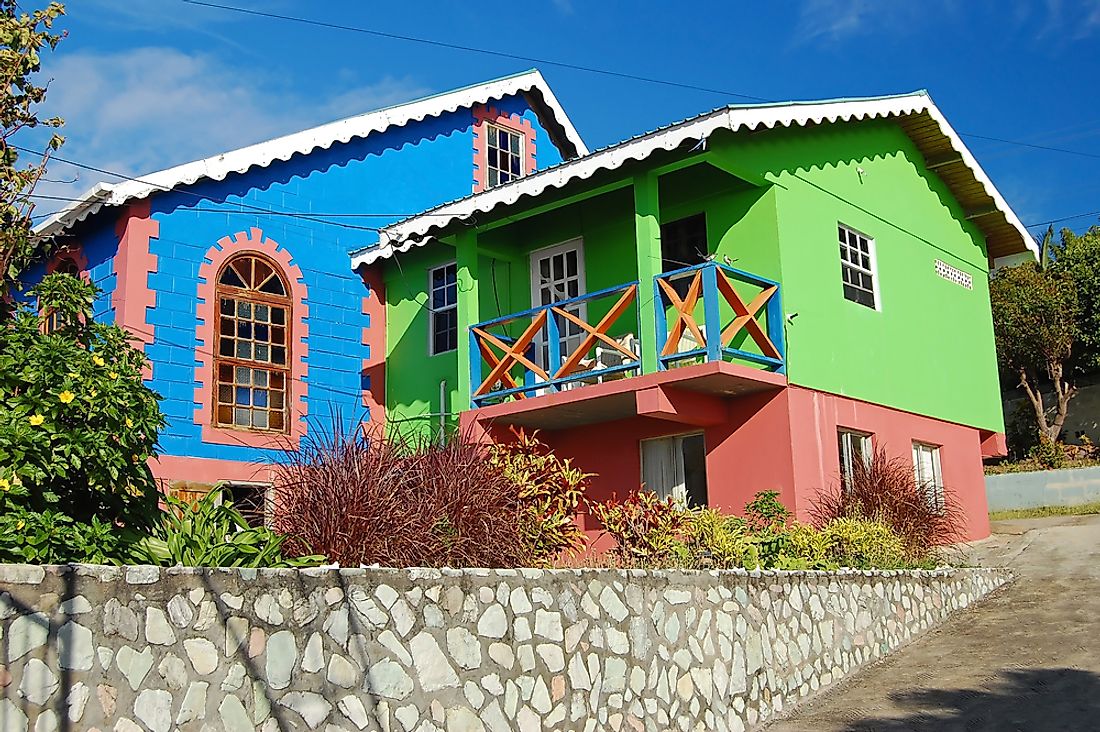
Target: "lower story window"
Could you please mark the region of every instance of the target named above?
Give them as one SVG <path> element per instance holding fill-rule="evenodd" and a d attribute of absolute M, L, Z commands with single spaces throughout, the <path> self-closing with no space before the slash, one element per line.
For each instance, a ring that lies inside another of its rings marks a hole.
<path fill-rule="evenodd" d="M 850 490 L 857 466 L 868 466 L 872 455 L 871 434 L 842 428 L 838 432 L 838 448 L 840 463 L 840 473 L 842 485 L 845 490 Z"/>
<path fill-rule="evenodd" d="M 944 510 L 944 488 L 940 463 L 940 447 L 923 443 L 913 442 L 913 451 L 914 474 L 917 485 L 921 487 L 929 503 L 935 510 L 940 511 Z"/>
<path fill-rule="evenodd" d="M 642 479 L 647 489 L 654 492 L 662 499 L 672 498 L 686 507 L 699 507 L 707 505 L 706 452 L 704 434 L 694 434 L 645 440 L 641 440 L 641 457 Z"/>

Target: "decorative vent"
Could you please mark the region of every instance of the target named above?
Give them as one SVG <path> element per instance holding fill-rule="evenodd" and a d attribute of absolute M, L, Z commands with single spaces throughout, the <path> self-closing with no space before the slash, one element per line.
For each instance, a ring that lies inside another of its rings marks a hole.
<path fill-rule="evenodd" d="M 973 280 L 971 275 L 947 264 L 939 259 L 935 260 L 935 269 L 937 274 L 944 279 L 954 283 L 969 290 L 973 290 Z"/>

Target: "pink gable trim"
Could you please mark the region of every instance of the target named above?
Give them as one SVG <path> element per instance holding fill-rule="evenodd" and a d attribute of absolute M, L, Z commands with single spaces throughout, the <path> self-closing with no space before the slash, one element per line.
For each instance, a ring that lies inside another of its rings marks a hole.
<path fill-rule="evenodd" d="M 276 242 L 265 237 L 260 229 L 253 227 L 247 232 L 239 232 L 232 237 L 224 237 L 207 252 L 199 271 L 197 316 L 196 382 L 194 422 L 201 426 L 203 443 L 207 443 L 265 448 L 285 447 L 289 439 L 290 447 L 297 447 L 307 430 L 307 394 L 308 316 L 307 291 L 301 271 L 294 263 L 290 253 Z M 292 311 L 290 380 L 288 386 L 289 430 L 287 434 L 264 433 L 213 426 L 213 381 L 215 330 L 217 319 L 215 290 L 217 274 L 229 257 L 247 251 L 262 253 L 275 261 L 281 268 L 289 281 Z"/>
<path fill-rule="evenodd" d="M 154 340 L 153 328 L 147 319 L 147 310 L 156 304 L 155 292 L 148 285 L 148 275 L 157 271 L 157 256 L 151 252 L 150 241 L 159 237 L 159 223 L 151 218 L 149 199 L 144 199 L 128 205 L 122 212 L 116 225 L 116 234 L 119 238 L 119 245 L 113 261 L 116 283 L 111 299 L 116 324 L 131 332 L 137 339 L 137 347 L 142 350 Z M 146 368 L 145 379 L 151 379 L 153 364 L 149 363 Z"/>
<path fill-rule="evenodd" d="M 532 173 L 536 168 L 535 130 L 529 121 L 516 114 L 505 114 L 490 106 L 478 105 L 473 108 L 475 123 L 473 129 L 473 159 L 474 169 L 473 192 L 477 193 L 488 189 L 487 168 L 488 142 L 484 133 L 485 123 L 488 122 L 515 132 L 524 135 L 523 151 L 525 166 L 524 175 Z"/>
<path fill-rule="evenodd" d="M 362 273 L 362 278 L 368 289 L 368 294 L 362 298 L 362 313 L 369 318 L 369 325 L 362 328 L 362 344 L 370 348 L 370 357 L 362 360 L 362 376 L 369 378 L 370 388 L 363 391 L 363 406 L 368 407 L 370 424 L 384 425 L 385 415 L 385 382 L 386 316 L 385 290 L 380 267 L 374 266 L 365 269 Z"/>

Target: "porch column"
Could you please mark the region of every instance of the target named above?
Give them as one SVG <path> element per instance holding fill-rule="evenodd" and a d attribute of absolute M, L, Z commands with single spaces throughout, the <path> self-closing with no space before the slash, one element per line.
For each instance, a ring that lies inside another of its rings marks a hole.
<path fill-rule="evenodd" d="M 457 340 L 458 362 L 457 400 L 451 409 L 461 412 L 470 408 L 473 390 L 479 385 L 473 381 L 475 377 L 474 370 L 481 365 L 474 351 L 474 344 L 469 329 L 481 321 L 479 305 L 479 261 L 477 245 L 477 231 L 469 227 L 455 236 L 456 254 L 457 304 L 458 335 Z"/>
<path fill-rule="evenodd" d="M 662 264 L 659 217 L 658 176 L 651 172 L 633 177 L 635 218 L 637 270 L 639 280 L 638 305 L 640 327 L 641 367 L 642 373 L 655 373 L 658 369 L 658 346 L 656 328 L 656 314 L 661 302 L 655 296 L 654 279 L 662 270 Z"/>

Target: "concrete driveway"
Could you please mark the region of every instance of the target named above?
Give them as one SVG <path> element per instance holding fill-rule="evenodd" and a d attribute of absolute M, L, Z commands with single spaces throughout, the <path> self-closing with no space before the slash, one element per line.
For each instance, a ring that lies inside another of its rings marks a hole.
<path fill-rule="evenodd" d="M 1011 566 L 1017 571 L 1018 580 L 978 605 L 955 615 L 939 628 L 799 709 L 795 715 L 767 726 L 768 732 L 987 730 L 1100 730 L 1100 515 L 1012 521 L 993 524 L 994 535 L 971 550 L 970 563 L 985 566 Z"/>

